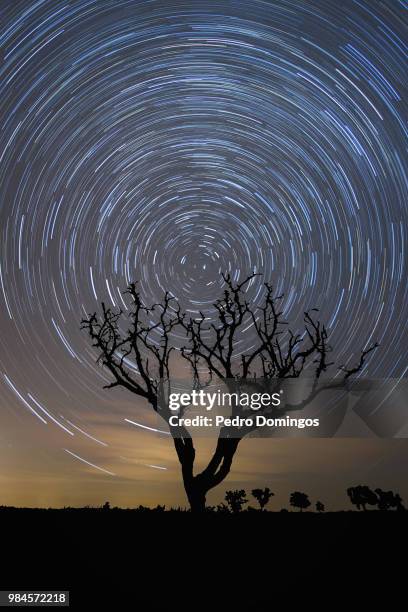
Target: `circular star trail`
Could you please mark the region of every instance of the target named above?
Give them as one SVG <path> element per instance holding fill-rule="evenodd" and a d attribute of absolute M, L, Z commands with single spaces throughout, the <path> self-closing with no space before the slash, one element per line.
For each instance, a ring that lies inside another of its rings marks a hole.
<path fill-rule="evenodd" d="M 1 390 L 8 403 L 11 398 L 50 423 L 50 415 L 67 426 L 62 415 L 107 396 L 101 388 L 107 376 L 97 365 L 87 337 L 79 329 L 80 318 L 96 309 L 102 300 L 116 308 L 124 306 L 122 293 L 128 282 L 138 279 L 147 302 L 157 302 L 165 289 L 170 289 L 188 311 L 212 313 L 211 304 L 222 292 L 221 271 L 229 271 L 236 279 L 256 270 L 285 294 L 285 315 L 289 321 L 300 321 L 304 310 L 318 306 L 340 363 L 354 359 L 369 342 L 379 341 L 381 349 L 365 371 L 375 377 L 400 377 L 407 372 L 407 272 L 406 75 L 407 37 L 406 2 L 393 0 L 383 2 L 315 0 L 172 2 L 163 1 L 77 0 L 56 3 L 49 0 L 0 2 L 1 17 L 0 115 L 1 253 L 0 265 L 1 353 Z M 248 289 L 249 299 L 258 300 L 263 282 L 257 276 Z"/>

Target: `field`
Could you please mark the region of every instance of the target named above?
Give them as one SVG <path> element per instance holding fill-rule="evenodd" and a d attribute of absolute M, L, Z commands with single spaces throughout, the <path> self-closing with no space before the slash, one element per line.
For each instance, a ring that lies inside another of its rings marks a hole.
<path fill-rule="evenodd" d="M 71 608 L 92 603 L 108 604 L 108 610 L 157 610 L 162 609 L 191 610 L 204 607 L 208 610 L 270 610 L 280 600 L 286 601 L 289 607 L 324 600 L 367 603 L 386 595 L 390 604 L 405 583 L 405 565 L 396 554 L 406 550 L 408 512 L 348 512 L 315 514 L 311 512 L 243 512 L 237 515 L 207 514 L 196 516 L 186 512 L 142 511 L 116 509 L 106 510 L 94 508 L 53 510 L 0 508 L 0 517 L 3 566 L 0 585 L 2 589 L 52 589 L 71 590 Z"/>

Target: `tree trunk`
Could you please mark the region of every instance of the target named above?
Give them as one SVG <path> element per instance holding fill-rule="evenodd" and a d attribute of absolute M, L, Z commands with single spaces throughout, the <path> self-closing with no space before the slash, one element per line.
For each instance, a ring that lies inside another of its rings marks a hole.
<path fill-rule="evenodd" d="M 187 496 L 190 504 L 191 512 L 195 514 L 201 513 L 205 511 L 206 499 L 206 492 L 196 485 L 193 484 L 191 488 L 186 489 Z"/>
<path fill-rule="evenodd" d="M 191 512 L 196 513 L 201 513 L 205 511 L 206 497 L 207 492 L 222 482 L 229 473 L 234 455 L 240 440 L 237 438 L 219 438 L 213 455 L 208 465 L 201 473 L 194 475 L 193 471 L 195 456 L 195 451 L 190 434 L 185 429 L 183 438 L 173 437 L 175 447 L 181 465 L 184 488 L 191 508 Z"/>

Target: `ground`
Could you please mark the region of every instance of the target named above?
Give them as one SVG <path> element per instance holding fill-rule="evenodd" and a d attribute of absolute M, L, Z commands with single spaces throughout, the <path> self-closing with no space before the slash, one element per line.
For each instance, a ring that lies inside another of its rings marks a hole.
<path fill-rule="evenodd" d="M 107 610 L 192 610 L 203 608 L 210 610 L 272 610 L 281 599 L 288 604 L 288 609 L 317 602 L 320 598 L 327 602 L 369 603 L 384 595 L 391 603 L 405 585 L 405 566 L 398 554 L 406 550 L 408 512 L 348 512 L 315 514 L 311 512 L 247 512 L 236 515 L 206 514 L 198 517 L 184 512 L 140 512 L 113 509 L 43 510 L 0 508 L 0 519 L 3 567 L 0 579 L 1 589 L 53 589 L 70 590 L 72 609 L 92 603 L 107 604 Z"/>

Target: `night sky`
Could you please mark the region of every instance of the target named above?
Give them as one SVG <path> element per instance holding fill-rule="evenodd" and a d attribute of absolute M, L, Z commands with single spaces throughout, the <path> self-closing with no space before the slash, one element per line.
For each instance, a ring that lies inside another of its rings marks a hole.
<path fill-rule="evenodd" d="M 237 279 L 255 270 L 285 293 L 285 316 L 296 326 L 306 308 L 319 307 L 339 363 L 354 361 L 364 346 L 377 340 L 381 346 L 362 374 L 377 378 L 405 378 L 408 369 L 407 196 L 407 3 L 402 0 L 307 0 L 236 1 L 0 0 L 0 319 L 0 453 L 2 465 L 0 503 L 32 505 L 102 503 L 185 503 L 172 442 L 124 421 L 125 417 L 149 427 L 155 422 L 146 404 L 122 390 L 102 390 L 110 379 L 100 366 L 79 321 L 102 302 L 125 309 L 123 292 L 128 282 L 137 280 L 148 303 L 158 301 L 165 289 L 171 290 L 189 312 L 214 313 L 211 304 L 223 292 L 220 271 L 229 271 Z M 408 459 L 406 440 L 361 440 L 245 441 L 228 482 L 254 486 L 321 488 L 337 503 L 335 484 L 340 488 L 364 477 L 378 487 L 400 486 Z M 248 290 L 248 299 L 258 302 L 263 280 L 256 276 Z M 242 345 L 249 350 L 253 339 L 249 329 Z"/>

